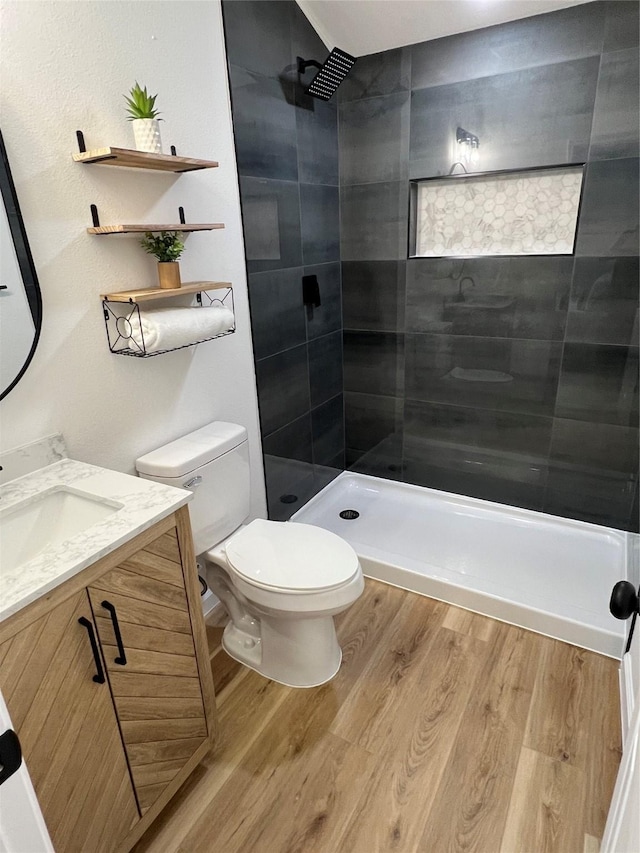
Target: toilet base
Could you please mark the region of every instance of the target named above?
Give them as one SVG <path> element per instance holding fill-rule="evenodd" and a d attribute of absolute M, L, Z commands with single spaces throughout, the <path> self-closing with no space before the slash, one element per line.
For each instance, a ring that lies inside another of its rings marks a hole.
<path fill-rule="evenodd" d="M 337 641 L 333 617 L 329 616 L 302 619 L 272 618 L 267 615 L 260 615 L 260 639 L 246 632 L 231 621 L 226 627 L 222 639 L 222 647 L 231 657 L 269 679 L 290 687 L 303 688 L 317 687 L 331 680 L 339 670 L 342 658 L 342 652 Z"/>

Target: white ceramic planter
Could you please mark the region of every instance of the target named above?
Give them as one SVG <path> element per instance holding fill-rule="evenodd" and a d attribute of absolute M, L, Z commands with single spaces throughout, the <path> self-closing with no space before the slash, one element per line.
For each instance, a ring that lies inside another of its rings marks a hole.
<path fill-rule="evenodd" d="M 162 150 L 159 123 L 157 119 L 135 119 L 132 121 L 136 150 L 160 154 Z"/>

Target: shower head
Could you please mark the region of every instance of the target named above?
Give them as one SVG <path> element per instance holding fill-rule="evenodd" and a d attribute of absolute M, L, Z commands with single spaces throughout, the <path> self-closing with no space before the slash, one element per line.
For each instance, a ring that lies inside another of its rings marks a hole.
<path fill-rule="evenodd" d="M 310 95 L 326 101 L 330 99 L 355 63 L 356 58 L 337 48 L 333 49 L 323 64 L 313 60 L 305 60 L 300 57 L 297 58 L 299 74 L 304 74 L 309 66 L 317 67 L 319 70 L 305 91 Z"/>

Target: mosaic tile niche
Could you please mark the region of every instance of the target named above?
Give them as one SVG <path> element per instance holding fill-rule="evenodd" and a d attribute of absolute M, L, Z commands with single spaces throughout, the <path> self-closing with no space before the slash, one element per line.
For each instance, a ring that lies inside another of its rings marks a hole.
<path fill-rule="evenodd" d="M 573 253 L 583 175 L 583 165 L 483 176 L 460 176 L 417 182 L 415 246 L 415 257 L 524 255 L 568 255 Z"/>

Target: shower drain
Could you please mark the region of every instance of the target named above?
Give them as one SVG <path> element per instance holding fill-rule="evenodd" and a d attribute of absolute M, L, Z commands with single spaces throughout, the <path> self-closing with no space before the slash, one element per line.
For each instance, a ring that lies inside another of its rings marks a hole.
<path fill-rule="evenodd" d="M 355 510 L 351 509 L 345 509 L 339 513 L 340 517 L 347 520 L 353 520 L 359 518 L 359 512 Z"/>

